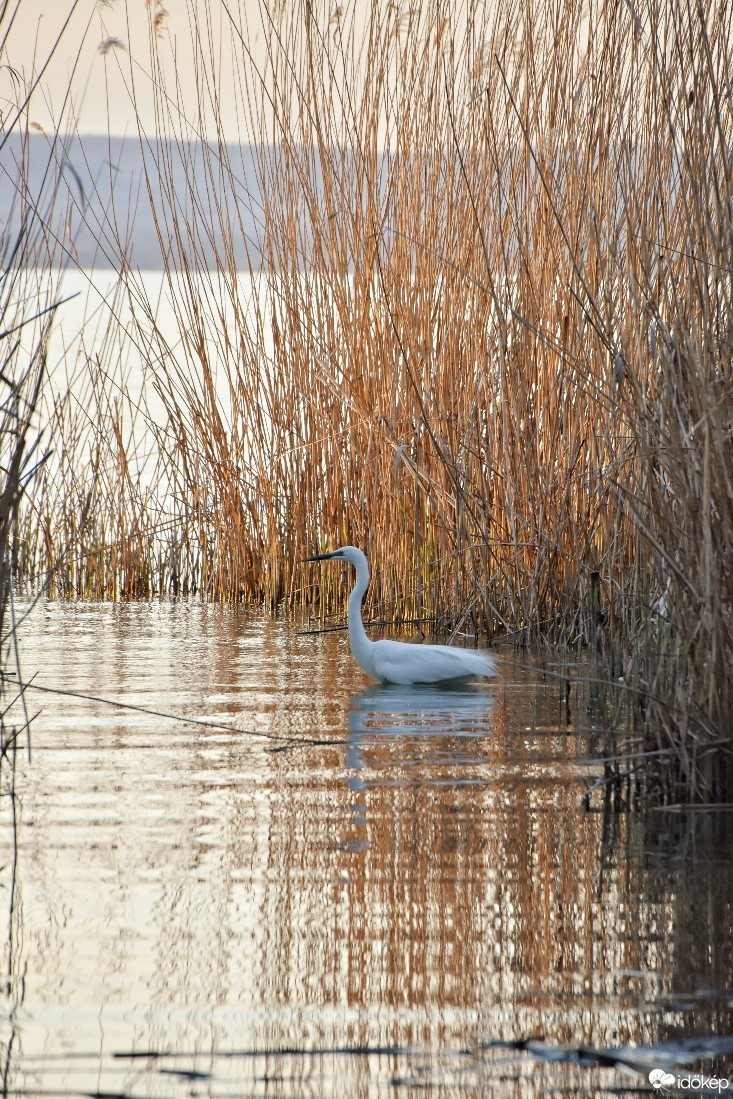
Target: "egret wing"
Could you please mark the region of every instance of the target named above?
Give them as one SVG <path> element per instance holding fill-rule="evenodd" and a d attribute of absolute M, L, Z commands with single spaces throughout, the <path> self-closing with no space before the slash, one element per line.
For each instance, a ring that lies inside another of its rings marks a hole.
<path fill-rule="evenodd" d="M 494 662 L 488 655 L 448 646 L 420 645 L 384 640 L 375 643 L 372 663 L 375 676 L 385 682 L 406 685 L 416 683 L 431 683 L 471 676 L 488 676 L 496 674 Z"/>
<path fill-rule="evenodd" d="M 445 655 L 448 667 L 455 666 L 456 660 L 463 670 L 460 674 L 478 676 L 495 676 L 497 672 L 496 664 L 488 652 L 458 648 L 450 646 L 431 646 L 435 651 Z"/>

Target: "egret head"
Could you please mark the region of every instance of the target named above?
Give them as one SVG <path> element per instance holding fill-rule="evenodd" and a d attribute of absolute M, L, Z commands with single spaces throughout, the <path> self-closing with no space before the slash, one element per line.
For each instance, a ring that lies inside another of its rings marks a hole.
<path fill-rule="evenodd" d="M 329 560 L 343 560 L 348 562 L 359 568 L 363 568 L 367 564 L 365 556 L 361 550 L 353 546 L 344 546 L 327 553 L 315 555 L 305 559 L 306 562 L 310 561 Z"/>
<path fill-rule="evenodd" d="M 304 560 L 317 561 L 326 560 L 345 561 L 355 566 L 357 579 L 356 584 L 350 596 L 350 601 L 356 598 L 360 605 L 369 584 L 370 574 L 367 558 L 361 550 L 353 546 L 344 546 L 328 553 L 315 555 Z"/>

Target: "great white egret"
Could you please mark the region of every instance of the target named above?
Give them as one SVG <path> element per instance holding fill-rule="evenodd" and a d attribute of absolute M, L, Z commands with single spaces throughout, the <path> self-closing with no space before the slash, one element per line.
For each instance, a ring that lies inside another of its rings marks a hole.
<path fill-rule="evenodd" d="M 355 565 L 357 578 L 348 602 L 348 623 L 350 647 L 353 656 L 366 674 L 381 682 L 401 685 L 437 683 L 477 676 L 493 676 L 498 673 L 494 661 L 489 654 L 441 645 L 424 645 L 385 640 L 373 642 L 367 637 L 362 618 L 362 601 L 368 586 L 370 574 L 367 558 L 361 550 L 352 546 L 344 546 L 332 552 L 308 557 L 306 561 L 343 560 Z"/>

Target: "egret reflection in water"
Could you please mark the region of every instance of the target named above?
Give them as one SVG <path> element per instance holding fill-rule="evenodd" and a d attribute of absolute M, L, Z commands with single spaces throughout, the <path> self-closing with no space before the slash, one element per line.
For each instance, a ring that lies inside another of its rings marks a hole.
<path fill-rule="evenodd" d="M 457 764 L 473 762 L 477 753 L 470 750 L 466 742 L 491 735 L 493 728 L 494 693 L 482 686 L 465 684 L 452 686 L 374 685 L 351 699 L 348 722 L 347 765 L 352 772 L 359 772 L 365 767 L 367 753 L 387 747 L 392 751 L 398 748 L 394 763 L 409 762 L 407 754 L 415 755 L 416 742 L 421 742 L 420 758 L 427 763 L 438 761 Z M 361 789 L 364 784 L 359 774 L 351 774 L 349 784 L 352 788 Z M 404 741 L 404 752 L 399 752 L 398 740 Z"/>

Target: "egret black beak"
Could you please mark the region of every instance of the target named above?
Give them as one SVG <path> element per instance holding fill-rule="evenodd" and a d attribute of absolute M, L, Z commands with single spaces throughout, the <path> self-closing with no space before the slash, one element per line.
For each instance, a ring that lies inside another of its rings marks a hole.
<path fill-rule="evenodd" d="M 303 563 L 329 559 L 336 557 L 336 552 L 330 552 L 328 553 L 320 554 L 316 555 L 303 559 Z"/>

